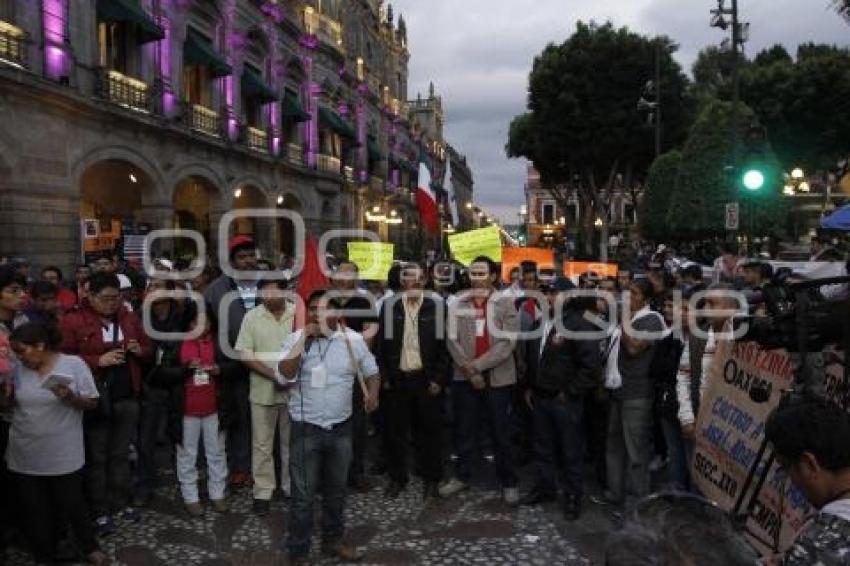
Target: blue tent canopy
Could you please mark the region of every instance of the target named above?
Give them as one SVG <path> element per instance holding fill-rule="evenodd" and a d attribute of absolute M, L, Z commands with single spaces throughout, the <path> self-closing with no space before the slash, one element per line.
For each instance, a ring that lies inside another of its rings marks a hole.
<path fill-rule="evenodd" d="M 850 231 L 850 205 L 845 205 L 826 217 L 821 222 L 821 226 L 823 229 L 847 231 Z"/>

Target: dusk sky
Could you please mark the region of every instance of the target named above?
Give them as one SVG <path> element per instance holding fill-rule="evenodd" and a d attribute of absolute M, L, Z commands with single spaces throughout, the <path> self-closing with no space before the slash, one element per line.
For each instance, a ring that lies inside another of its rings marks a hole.
<path fill-rule="evenodd" d="M 706 46 L 720 44 L 725 32 L 709 26 L 709 11 L 717 5 L 717 1 L 705 0 L 399 0 L 392 2 L 396 15 L 402 12 L 408 24 L 410 52 L 410 97 L 426 93 L 431 80 L 443 97 L 448 141 L 467 156 L 475 178 L 475 200 L 505 223 L 516 224 L 519 207 L 524 201 L 525 161 L 505 158 L 504 147 L 511 118 L 525 110 L 528 74 L 533 58 L 550 42 L 561 43 L 573 32 L 577 20 L 613 21 L 616 26 L 625 25 L 641 33 L 670 35 L 681 47 L 676 57 L 688 72 L 699 50 Z M 740 0 L 742 19 L 751 23 L 751 39 L 746 51 L 752 55 L 766 46 L 783 42 L 793 54 L 799 43 L 810 41 L 850 45 L 850 26 L 830 9 L 830 0 Z"/>

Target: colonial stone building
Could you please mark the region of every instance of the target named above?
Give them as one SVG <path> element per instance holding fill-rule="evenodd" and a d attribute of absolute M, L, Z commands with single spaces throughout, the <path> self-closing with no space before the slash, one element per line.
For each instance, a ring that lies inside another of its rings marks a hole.
<path fill-rule="evenodd" d="M 449 145 L 448 153 L 450 177 L 445 184 L 451 187 L 452 193 L 447 200 L 449 208 L 449 222 L 453 222 L 456 230 L 463 231 L 477 228 L 475 214 L 473 208 L 473 173 L 467 162 L 466 156 L 461 154 L 453 147 Z"/>
<path fill-rule="evenodd" d="M 637 214 L 636 209 L 642 193 L 639 187 L 629 190 L 623 186 L 621 177 L 617 177 L 617 181 L 611 195 L 602 195 L 607 209 L 606 219 L 592 212 L 590 205 L 582 202 L 580 193 L 575 187 L 560 186 L 553 192 L 563 198 L 556 199 L 552 191 L 542 185 L 540 174 L 530 163 L 527 168 L 526 205 L 524 216 L 526 240 L 529 246 L 555 248 L 574 247 L 584 226 L 589 224 L 606 227 L 609 234 L 620 237 L 628 237 L 636 233 Z"/>
<path fill-rule="evenodd" d="M 420 243 L 411 189 L 416 187 L 417 163 L 423 154 L 437 171 L 445 166 L 441 102 L 432 89 L 428 98 L 408 101 L 408 52 L 406 22 L 376 0 L 0 0 L 0 255 L 24 255 L 37 265 L 54 263 L 67 268 L 80 260 L 82 250 L 101 248 L 114 237 L 143 233 L 154 228 L 196 229 L 215 247 L 220 217 L 229 210 L 249 208 L 298 211 L 312 234 L 335 228 L 376 228 L 403 247 L 412 248 Z M 268 257 L 294 253 L 292 220 L 281 218 L 245 218 L 234 221 L 229 233 L 253 234 Z M 402 223 L 371 223 L 365 214 L 376 207 Z"/>

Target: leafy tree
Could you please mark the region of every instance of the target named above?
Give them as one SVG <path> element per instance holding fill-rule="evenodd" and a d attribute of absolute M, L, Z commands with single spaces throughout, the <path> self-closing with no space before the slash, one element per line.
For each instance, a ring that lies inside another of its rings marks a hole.
<path fill-rule="evenodd" d="M 782 210 L 781 187 L 778 162 L 766 141 L 748 143 L 735 141 L 744 140 L 751 124 L 755 123 L 755 114 L 742 103 L 735 114 L 732 103 L 716 101 L 705 108 L 695 123 L 683 151 L 674 190 L 670 198 L 666 219 L 670 231 L 682 238 L 697 238 L 723 235 L 725 203 L 740 202 L 750 210 L 742 215 L 742 228 L 759 233 L 772 231 Z M 766 186 L 756 193 L 746 193 L 739 183 L 740 172 L 739 159 L 748 149 L 760 152 L 760 167 L 767 176 Z"/>
<path fill-rule="evenodd" d="M 700 109 L 715 99 L 732 99 L 732 85 L 731 81 L 733 66 L 733 54 L 729 51 L 717 47 L 711 46 L 700 51 L 695 62 L 692 67 L 694 81 L 691 87 L 692 94 Z"/>
<path fill-rule="evenodd" d="M 570 191 L 576 191 L 584 209 L 594 213 L 585 215 L 587 232 L 592 233 L 592 222 L 596 215 L 606 220 L 612 190 L 616 184 L 631 186 L 635 179 L 644 176 L 654 157 L 653 129 L 646 127 L 645 119 L 636 110 L 636 103 L 643 93 L 646 83 L 655 76 L 656 49 L 660 49 L 661 90 L 663 141 L 666 146 L 676 146 L 684 137 L 689 112 L 686 95 L 687 78 L 672 56 L 677 48 L 667 37 L 649 38 L 611 24 L 599 25 L 579 22 L 573 35 L 560 45 L 550 44 L 535 58 L 529 80 L 528 114 L 515 118 L 511 126 L 507 152 L 510 157 L 525 157 L 534 162 L 541 175 L 541 180 L 561 205 L 565 207 Z"/>
<path fill-rule="evenodd" d="M 639 211 L 640 225 L 642 235 L 652 240 L 659 241 L 669 241 L 679 236 L 671 232 L 667 219 L 667 215 L 671 197 L 674 191 L 682 159 L 682 153 L 676 149 L 662 155 L 654 161 L 648 173 L 644 192 Z"/>
<path fill-rule="evenodd" d="M 850 22 L 850 0 L 834 0 L 834 3 L 839 14 L 841 15 Z"/>
<path fill-rule="evenodd" d="M 850 127 L 850 51 L 832 46 L 807 44 L 799 47 L 796 62 L 789 57 L 772 57 L 767 54 L 778 52 L 778 47 L 759 54 L 742 74 L 741 83 L 742 100 L 752 108 L 768 132 L 772 144 L 783 166 L 788 169 L 798 165 L 810 172 L 829 170 L 850 151 L 850 140 L 846 137 Z"/>

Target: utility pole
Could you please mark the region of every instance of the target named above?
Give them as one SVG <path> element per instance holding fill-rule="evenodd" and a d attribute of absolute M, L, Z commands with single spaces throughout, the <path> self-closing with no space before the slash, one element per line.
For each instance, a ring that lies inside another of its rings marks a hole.
<path fill-rule="evenodd" d="M 661 85 L 661 61 L 662 39 L 658 38 L 656 41 L 655 58 L 655 148 L 655 157 L 656 159 L 661 155 L 662 127 Z"/>
<path fill-rule="evenodd" d="M 731 0 L 731 7 L 726 9 L 726 0 L 718 0 L 718 7 L 711 11 L 711 26 L 725 31 L 731 24 L 732 88 L 732 116 L 733 168 L 740 166 L 741 152 L 740 93 L 740 64 L 743 52 L 743 46 L 748 40 L 749 24 L 739 22 L 739 11 L 738 0 Z M 744 201 L 744 212 L 745 225 L 748 232 L 752 232 L 752 203 Z M 727 21 L 726 16 L 731 20 Z M 727 40 L 723 40 L 725 45 Z"/>

